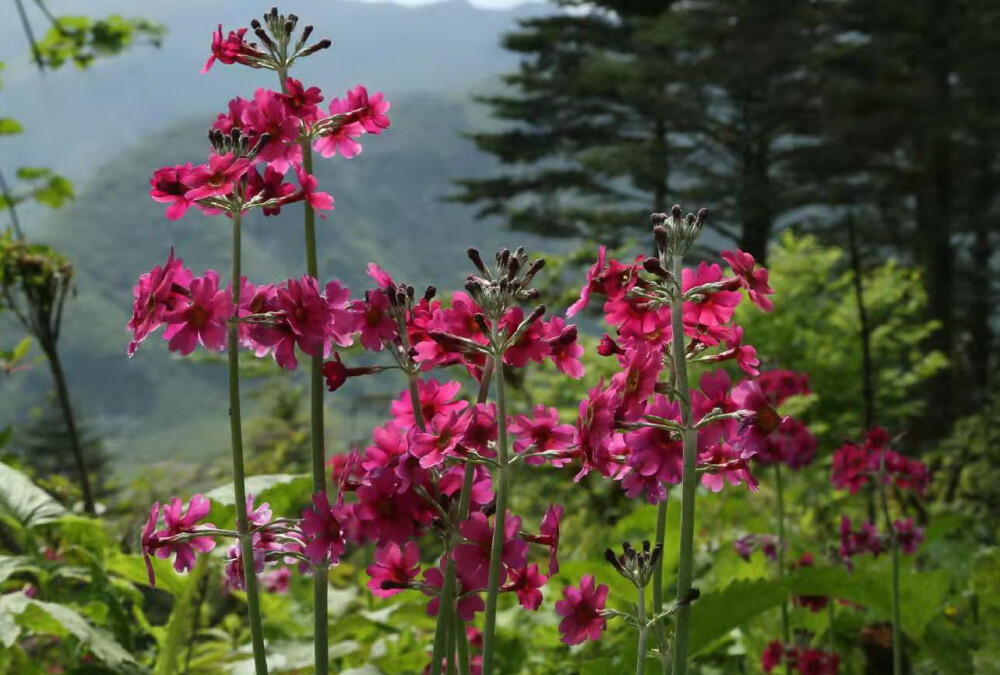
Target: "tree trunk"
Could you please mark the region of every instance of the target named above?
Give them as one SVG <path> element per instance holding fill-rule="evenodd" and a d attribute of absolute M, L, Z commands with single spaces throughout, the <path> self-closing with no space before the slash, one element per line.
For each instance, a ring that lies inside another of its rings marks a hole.
<path fill-rule="evenodd" d="M 58 401 L 64 418 L 77 471 L 83 498 L 85 511 L 90 515 L 96 515 L 94 499 L 89 477 L 70 399 L 65 376 L 58 353 L 54 346 L 45 349 L 55 383 Z"/>

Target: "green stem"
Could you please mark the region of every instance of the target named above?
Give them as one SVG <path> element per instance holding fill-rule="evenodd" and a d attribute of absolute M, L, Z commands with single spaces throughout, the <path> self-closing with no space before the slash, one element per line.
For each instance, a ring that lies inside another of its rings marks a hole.
<path fill-rule="evenodd" d="M 241 415 L 239 361 L 239 325 L 235 318 L 229 322 L 228 345 L 228 365 L 232 456 L 234 479 L 234 491 L 236 517 L 246 589 L 249 619 L 256 675 L 266 675 L 268 671 L 264 644 L 258 587 L 253 555 L 253 544 L 247 517 Z M 239 307 L 241 284 L 241 213 L 235 213 L 232 218 L 233 224 L 232 285 L 234 306 Z"/>
<path fill-rule="evenodd" d="M 890 534 L 890 542 L 892 554 L 892 617 L 893 629 L 892 633 L 893 641 L 893 675 L 902 675 L 903 671 L 902 629 L 900 596 L 899 547 L 898 537 L 890 516 L 885 486 L 881 482 L 880 475 L 879 494 L 886 528 Z"/>
<path fill-rule="evenodd" d="M 777 504 L 777 523 L 778 535 L 777 558 L 778 574 L 779 580 L 784 580 L 785 574 L 785 564 L 784 555 L 786 543 L 785 542 L 783 485 L 782 474 L 780 468 L 780 463 L 774 463 Z M 788 608 L 786 599 L 781 602 L 782 633 L 784 644 L 790 644 L 790 634 Z"/>
<path fill-rule="evenodd" d="M 683 459 L 681 520 L 678 566 L 677 602 L 683 603 L 677 614 L 673 659 L 673 675 L 685 675 L 687 671 L 687 662 L 691 607 L 687 603 L 692 586 L 693 561 L 694 518 L 696 483 L 697 434 L 693 428 L 683 323 L 683 303 L 680 287 L 682 275 L 682 256 L 673 254 L 672 267 L 677 288 L 671 304 L 671 315 L 673 335 L 672 347 L 676 377 L 676 390 L 679 395 L 684 429 L 682 433 Z"/>
<path fill-rule="evenodd" d="M 507 436 L 505 386 L 503 372 L 503 354 L 498 341 L 494 340 L 495 349 L 494 360 L 497 406 L 498 434 L 498 466 L 495 472 L 497 488 L 496 509 L 490 559 L 490 566 L 487 592 L 483 639 L 483 675 L 492 675 L 495 650 L 495 628 L 503 550 L 505 522 L 509 488 L 508 453 L 508 440 Z"/>
<path fill-rule="evenodd" d="M 637 607 L 639 626 L 639 632 L 637 654 L 636 675 L 644 675 L 646 656 L 646 644 L 648 628 L 645 607 L 644 588 L 638 585 L 637 590 L 638 595 L 637 600 Z"/>
<path fill-rule="evenodd" d="M 447 675 L 457 675 L 456 665 L 456 625 L 454 621 L 447 622 L 447 636 L 448 650 L 446 664 L 446 669 Z"/>
<path fill-rule="evenodd" d="M 470 663 L 469 646 L 465 623 L 456 611 L 455 616 L 455 626 L 457 647 L 458 667 L 460 675 L 470 675 Z"/>
<path fill-rule="evenodd" d="M 835 604 L 831 598 L 827 604 L 829 621 L 828 636 L 829 649 L 832 653 L 836 651 L 835 632 Z"/>
<path fill-rule="evenodd" d="M 660 546 L 661 550 L 660 559 L 653 573 L 653 604 L 654 616 L 659 616 L 663 611 L 663 576 L 664 556 L 662 552 L 665 545 L 665 539 L 667 508 L 669 497 L 669 489 L 663 501 L 657 507 L 657 517 L 654 544 Z M 658 619 L 655 624 L 655 633 L 660 652 L 660 658 L 663 675 L 669 675 L 669 662 L 664 627 L 664 619 Z"/>

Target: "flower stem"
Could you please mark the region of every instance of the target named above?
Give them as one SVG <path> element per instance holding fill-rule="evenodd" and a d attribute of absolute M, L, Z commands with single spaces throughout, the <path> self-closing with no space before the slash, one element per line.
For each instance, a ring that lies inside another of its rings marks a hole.
<path fill-rule="evenodd" d="M 455 626 L 457 647 L 458 669 L 460 675 L 470 675 L 470 661 L 468 637 L 466 631 L 465 623 L 456 611 L 455 616 Z"/>
<path fill-rule="evenodd" d="M 654 616 L 659 616 L 663 611 L 663 575 L 664 557 L 661 553 L 660 559 L 653 571 L 653 608 Z M 661 547 L 661 552 L 665 544 L 665 537 L 667 508 L 669 497 L 669 489 L 665 498 L 657 507 L 657 516 L 654 545 Z M 666 643 L 663 619 L 658 619 L 655 624 L 656 637 L 660 651 L 660 657 L 663 675 L 668 675 L 670 668 Z"/>
<path fill-rule="evenodd" d="M 903 675 L 902 627 L 900 599 L 899 546 L 898 537 L 889 512 L 885 486 L 881 481 L 881 475 L 878 489 L 882 510 L 886 528 L 890 534 L 890 543 L 892 554 L 892 620 L 893 628 L 892 632 L 893 662 L 893 675 Z"/>
<path fill-rule="evenodd" d="M 779 580 L 783 580 L 785 576 L 785 562 L 784 557 L 785 547 L 784 512 L 783 483 L 780 463 L 774 463 L 777 504 L 777 523 L 778 535 L 777 558 L 778 574 Z M 787 601 L 782 600 L 781 607 L 782 629 L 783 640 L 786 645 L 790 642 L 790 633 Z"/>
<path fill-rule="evenodd" d="M 254 565 L 252 536 L 249 529 L 246 507 L 245 480 L 240 399 L 239 352 L 239 326 L 235 315 L 228 325 L 228 365 L 232 453 L 236 518 L 244 573 L 250 627 L 256 675 L 267 675 L 267 667 L 256 573 Z M 241 284 L 241 213 L 233 213 L 233 239 L 232 282 L 234 307 L 239 307 Z"/>
<path fill-rule="evenodd" d="M 648 628 L 645 607 L 644 586 L 637 586 L 637 612 L 639 624 L 639 632 L 637 654 L 636 675 L 644 675 L 646 656 L 646 644 Z"/>
<path fill-rule="evenodd" d="M 446 599 L 453 608 L 456 588 L 456 570 L 451 558 L 450 553 L 454 546 L 454 532 L 451 532 L 446 542 L 446 557 L 444 579 L 442 587 L 440 607 L 444 606 Z M 459 497 L 458 514 L 459 522 L 468 518 L 471 501 L 471 494 L 475 473 L 475 466 L 470 463 L 466 463 L 462 490 Z M 440 664 L 444 649 L 444 618 L 439 608 L 438 622 L 435 633 L 434 648 L 432 655 L 432 675 L 440 675 Z M 488 360 L 484 366 L 480 381 L 477 403 L 485 403 L 488 398 L 493 371 L 493 360 Z M 455 619 L 464 626 L 464 624 L 454 611 Z M 411 397 L 415 390 L 411 389 Z M 467 674 L 467 668 L 462 672 Z"/>
<path fill-rule="evenodd" d="M 673 659 L 673 675 L 685 675 L 687 671 L 687 659 L 691 609 L 688 603 L 692 585 L 695 494 L 697 477 L 696 473 L 697 435 L 693 427 L 683 323 L 683 301 L 681 292 L 682 256 L 674 254 L 672 262 L 673 273 L 677 287 L 671 306 L 671 316 L 673 335 L 672 341 L 674 365 L 676 376 L 676 390 L 679 395 L 684 428 L 682 432 L 683 458 L 681 518 L 678 566 L 677 601 L 682 604 L 677 615 Z"/>
<path fill-rule="evenodd" d="M 495 628 L 504 540 L 505 520 L 509 488 L 508 453 L 508 440 L 507 436 L 505 386 L 503 372 L 503 353 L 496 344 L 497 349 L 493 355 L 496 387 L 498 432 L 498 466 L 495 472 L 497 487 L 496 506 L 487 592 L 483 639 L 483 675 L 492 675 L 495 650 Z"/>

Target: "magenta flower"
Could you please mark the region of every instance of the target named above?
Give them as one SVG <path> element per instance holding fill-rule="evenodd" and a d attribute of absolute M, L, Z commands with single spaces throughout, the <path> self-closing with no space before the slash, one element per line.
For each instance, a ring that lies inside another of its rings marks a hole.
<path fill-rule="evenodd" d="M 768 439 L 764 447 L 756 456 L 756 460 L 766 466 L 781 463 L 796 471 L 808 465 L 813 461 L 817 449 L 818 441 L 805 424 L 799 420 L 789 417 L 784 417 L 777 429 Z"/>
<path fill-rule="evenodd" d="M 325 492 L 317 492 L 313 497 L 313 506 L 303 510 L 300 528 L 306 542 L 304 553 L 314 565 L 330 564 L 335 566 L 346 549 L 342 521 L 343 513 L 336 507 L 332 507 Z"/>
<path fill-rule="evenodd" d="M 240 63 L 246 65 L 250 65 L 247 57 L 262 57 L 263 55 L 253 44 L 243 41 L 248 28 L 241 28 L 236 31 L 230 31 L 227 37 L 223 37 L 222 27 L 220 23 L 217 30 L 213 35 L 211 50 L 213 52 L 200 72 L 207 73 L 216 60 L 224 64 Z"/>
<path fill-rule="evenodd" d="M 446 457 L 462 453 L 459 447 L 469 427 L 471 420 L 470 415 L 453 411 L 450 415 L 437 415 L 426 424 L 427 432 L 420 432 L 417 427 L 411 427 L 410 453 L 419 460 L 420 467 L 425 469 L 438 466 L 443 463 Z"/>
<path fill-rule="evenodd" d="M 755 535 L 745 535 L 734 540 L 733 545 L 738 555 L 745 561 L 749 561 L 750 558 L 755 548 L 756 540 Z"/>
<path fill-rule="evenodd" d="M 366 569 L 370 579 L 368 586 L 376 597 L 389 597 L 400 592 L 416 578 L 420 572 L 419 549 L 416 542 L 408 541 L 403 547 L 391 542 L 383 546 L 377 547 L 375 551 L 375 563 Z"/>
<path fill-rule="evenodd" d="M 713 492 L 721 492 L 726 482 L 732 485 L 745 484 L 750 491 L 757 491 L 758 483 L 750 471 L 747 459 L 727 443 L 722 442 L 709 446 L 706 450 L 699 452 L 698 459 L 699 465 L 711 469 L 702 474 L 701 482 L 703 486 Z"/>
<path fill-rule="evenodd" d="M 203 277 L 194 279 L 189 283 L 190 303 L 180 304 L 170 311 L 164 313 L 163 319 L 169 326 L 165 329 L 164 338 L 169 339 L 169 349 L 185 355 L 190 354 L 199 343 L 209 350 L 218 351 L 225 350 L 229 318 L 235 313 L 230 289 L 218 289 L 218 274 L 209 269 Z"/>
<path fill-rule="evenodd" d="M 262 210 L 265 216 L 277 215 L 281 209 L 281 205 L 293 201 L 292 196 L 296 191 L 293 184 L 284 182 L 284 173 L 277 170 L 272 166 L 267 165 L 263 177 L 256 168 L 251 168 L 247 174 L 248 178 L 245 200 L 249 201 L 256 198 L 264 202 L 275 200 L 279 201 L 278 205 L 264 206 Z"/>
<path fill-rule="evenodd" d="M 467 401 L 453 399 L 459 394 L 462 387 L 461 383 L 457 381 L 441 383 L 433 379 L 423 379 L 418 382 L 418 391 L 423 419 L 428 425 L 437 415 L 449 415 L 453 412 L 464 410 L 468 405 Z M 398 398 L 391 403 L 390 412 L 396 423 L 405 428 L 414 427 L 415 421 L 412 403 L 408 391 L 403 391 Z"/>
<path fill-rule="evenodd" d="M 580 644 L 586 640 L 598 640 L 607 624 L 603 614 L 609 587 L 605 585 L 595 586 L 594 575 L 584 575 L 581 579 L 579 589 L 568 585 L 564 590 L 564 599 L 555 603 L 556 613 L 564 618 L 558 627 L 562 637 L 561 642 L 570 645 Z"/>
<path fill-rule="evenodd" d="M 301 189 L 301 193 L 298 198 L 304 199 L 309 206 L 316 212 L 327 210 L 332 210 L 334 207 L 334 199 L 329 193 L 317 191 L 318 182 L 315 176 L 306 173 L 303 167 L 296 165 L 295 169 Z M 321 219 L 326 217 L 320 213 Z"/>
<path fill-rule="evenodd" d="M 720 370 L 702 373 L 699 383 L 701 391 L 692 391 L 692 410 L 695 420 L 700 421 L 711 412 L 716 409 L 723 413 L 734 413 L 740 409 L 733 400 L 730 392 L 731 380 L 726 370 Z M 738 422 L 734 419 L 723 419 L 707 424 L 699 430 L 699 439 L 709 444 L 718 442 L 724 438 L 733 442 L 738 436 Z"/>
<path fill-rule="evenodd" d="M 603 380 L 588 393 L 588 398 L 580 402 L 579 415 L 576 426 L 578 443 L 578 451 L 582 458 L 584 464 L 574 478 L 574 482 L 579 482 L 594 469 L 606 477 L 615 478 L 623 471 L 622 461 L 627 451 L 621 434 L 614 433 L 615 411 L 618 405 L 618 390 L 614 387 L 604 388 Z"/>
<path fill-rule="evenodd" d="M 191 571 L 195 563 L 195 552 L 207 553 L 215 548 L 216 542 L 209 536 L 189 536 L 195 533 L 208 529 L 215 529 L 212 523 L 198 524 L 198 522 L 207 516 L 211 507 L 210 501 L 200 494 L 195 494 L 186 507 L 178 497 L 172 498 L 170 504 L 162 506 L 162 512 L 165 528 L 154 532 L 161 509 L 158 503 L 154 505 L 142 533 L 142 547 L 151 586 L 155 585 L 153 570 L 148 558 L 151 554 L 163 559 L 175 555 L 174 568 L 179 572 Z M 176 537 L 184 537 L 179 541 L 171 541 Z"/>
<path fill-rule="evenodd" d="M 455 547 L 453 555 L 457 568 L 463 576 L 477 585 L 485 586 L 488 580 L 493 532 L 493 527 L 484 513 L 471 513 L 468 519 L 459 524 L 459 530 L 466 542 Z M 522 567 L 526 564 L 527 544 L 519 535 L 522 520 L 508 512 L 504 524 L 504 539 L 501 556 L 500 578 L 502 583 L 506 580 L 509 569 Z"/>
<path fill-rule="evenodd" d="M 632 451 L 627 460 L 629 470 L 622 480 L 622 488 L 630 499 L 645 493 L 648 502 L 655 504 L 663 502 L 667 496 L 664 484 L 675 484 L 681 482 L 682 470 L 683 446 L 679 439 L 671 432 L 662 428 L 644 427 L 625 434 L 625 445 Z M 672 401 L 661 395 L 656 395 L 647 409 L 646 414 L 673 420 L 680 421 L 680 408 L 678 403 Z"/>
<path fill-rule="evenodd" d="M 568 453 L 575 444 L 576 440 L 575 428 L 569 424 L 560 425 L 557 408 L 539 405 L 534 408 L 534 418 L 523 415 L 517 415 L 509 421 L 509 432 L 514 438 L 513 449 L 515 453 L 521 454 L 530 450 L 534 452 L 553 452 Z M 571 461 L 570 456 L 549 458 L 531 457 L 525 460 L 527 464 L 540 465 L 548 461 L 554 466 L 560 467 Z"/>
<path fill-rule="evenodd" d="M 459 566 L 456 570 L 456 592 L 459 596 L 464 595 L 457 605 L 457 614 L 464 621 L 468 622 L 474 620 L 476 611 L 485 611 L 485 603 L 480 593 L 473 592 L 485 589 L 485 583 L 479 584 L 474 580 L 469 578 L 463 569 Z M 433 596 L 427 607 L 427 615 L 436 617 L 440 604 L 439 592 L 443 585 L 444 576 L 440 567 L 432 567 L 424 571 L 424 581 L 432 589 L 437 589 L 437 593 L 426 588 L 423 593 Z"/>
<path fill-rule="evenodd" d="M 261 576 L 261 586 L 265 592 L 274 593 L 285 593 L 289 591 L 291 576 L 291 572 L 289 568 L 285 567 L 278 568 L 280 569 L 270 571 Z"/>
<path fill-rule="evenodd" d="M 770 404 L 757 383 L 752 380 L 745 380 L 733 389 L 732 398 L 738 409 L 748 411 L 752 413 L 739 421 L 737 433 L 739 437 L 732 443 L 741 453 L 743 458 L 748 458 L 758 452 L 765 447 L 766 439 L 780 424 L 782 419 Z"/>
<path fill-rule="evenodd" d="M 546 340 L 546 328 L 543 320 L 536 320 L 522 335 L 517 342 L 509 346 L 504 355 L 504 363 L 519 368 L 523 367 L 530 361 L 541 364 L 550 354 L 551 350 L 550 344 Z M 513 334 L 525 317 L 523 310 L 519 307 L 513 307 L 500 319 L 500 326 L 509 335 Z"/>
<path fill-rule="evenodd" d="M 193 167 L 188 163 L 171 167 L 163 167 L 154 171 L 153 176 L 150 181 L 151 188 L 150 195 L 154 201 L 171 204 L 166 211 L 167 219 L 176 220 L 182 217 L 194 202 L 186 196 L 193 186 L 189 182 Z"/>
<path fill-rule="evenodd" d="M 532 563 L 526 567 L 510 569 L 510 582 L 499 590 L 506 592 L 515 592 L 520 604 L 523 608 L 530 610 L 536 610 L 540 607 L 543 597 L 540 590 L 546 583 L 547 577 L 540 572 L 537 564 Z"/>
<path fill-rule="evenodd" d="M 757 380 L 762 390 L 774 406 L 780 406 L 790 397 L 800 395 L 806 395 L 811 393 L 809 386 L 807 374 L 786 370 L 772 370 L 759 373 Z"/>
<path fill-rule="evenodd" d="M 182 260 L 174 258 L 174 253 L 172 248 L 164 267 L 157 266 L 147 273 L 140 276 L 138 283 L 133 289 L 133 314 L 128 323 L 128 328 L 132 333 L 132 339 L 129 343 L 127 351 L 129 357 L 133 356 L 139 345 L 148 335 L 163 323 L 165 315 L 173 310 L 180 304 L 188 302 L 192 277 L 191 271 L 183 267 Z"/>
<path fill-rule="evenodd" d="M 546 325 L 546 335 L 544 339 L 549 347 L 549 358 L 561 372 L 574 379 L 579 379 L 584 376 L 585 370 L 581 359 L 584 353 L 584 347 L 577 342 L 578 334 L 576 326 L 567 326 L 561 317 L 553 317 Z"/>
<path fill-rule="evenodd" d="M 773 311 L 773 301 L 765 296 L 775 293 L 768 285 L 768 272 L 765 268 L 754 269 L 755 261 L 752 255 L 738 249 L 734 251 L 723 251 L 720 256 L 728 263 L 739 281 L 740 285 L 747 290 L 751 301 L 761 309 L 765 311 Z"/>
<path fill-rule="evenodd" d="M 255 92 L 253 102 L 242 110 L 242 126 L 249 131 L 253 137 L 259 137 L 267 133 L 267 141 L 259 150 L 254 160 L 269 162 L 272 167 L 284 175 L 290 166 L 300 164 L 302 160 L 301 147 L 297 142 L 301 128 L 301 122 L 299 118 L 288 113 L 286 107 L 275 92 L 259 87 Z"/>
<path fill-rule="evenodd" d="M 388 467 L 396 462 L 398 458 L 408 451 L 409 445 L 406 431 L 391 421 L 381 427 L 377 427 L 372 431 L 373 445 L 366 447 L 362 468 L 367 471 L 371 471 L 375 469 Z"/>
<path fill-rule="evenodd" d="M 310 123 L 316 120 L 319 116 L 318 104 L 324 99 L 318 86 L 305 89 L 301 81 L 288 76 L 285 87 L 287 94 L 275 94 L 275 98 L 283 103 L 288 114 Z"/>
<path fill-rule="evenodd" d="M 358 488 L 356 493 L 359 501 L 355 506 L 354 514 L 369 539 L 374 539 L 381 544 L 392 542 L 402 544 L 417 534 L 420 519 L 425 519 L 426 508 L 419 496 L 411 490 L 399 491 L 401 481 L 390 469 L 376 469 L 369 474 L 367 481 Z"/>
<path fill-rule="evenodd" d="M 562 505 L 550 505 L 542 519 L 539 530 L 539 535 L 529 535 L 525 538 L 530 542 L 541 544 L 549 547 L 548 575 L 557 574 L 559 570 L 558 557 L 558 552 L 560 533 L 560 526 L 564 511 Z"/>
<path fill-rule="evenodd" d="M 348 159 L 357 156 L 362 150 L 362 146 L 355 139 L 365 133 L 365 128 L 358 121 L 346 121 L 342 124 L 336 127 L 329 133 L 322 136 L 315 141 L 314 148 L 321 156 L 328 158 L 338 154 Z M 335 98 L 330 102 L 329 111 L 331 116 L 342 115 L 353 111 L 348 101 Z"/>
<path fill-rule="evenodd" d="M 769 674 L 782 662 L 785 652 L 784 646 L 780 640 L 775 640 L 768 644 L 761 657 L 761 666 L 764 673 Z"/>
<path fill-rule="evenodd" d="M 903 520 L 896 520 L 893 525 L 901 550 L 907 554 L 914 554 L 922 541 L 924 537 L 924 528 L 915 527 L 912 518 L 907 518 Z"/>
<path fill-rule="evenodd" d="M 250 161 L 245 158 L 239 158 L 231 153 L 224 155 L 210 155 L 208 164 L 194 167 L 187 176 L 186 181 L 192 189 L 185 193 L 185 199 L 192 201 L 215 196 L 226 197 L 232 193 L 237 181 L 246 174 L 250 166 Z"/>
<path fill-rule="evenodd" d="M 365 292 L 365 300 L 356 300 L 351 305 L 351 310 L 354 314 L 357 327 L 360 331 L 360 341 L 363 347 L 371 351 L 381 351 L 385 342 L 390 342 L 397 337 L 398 331 L 397 325 L 390 313 L 390 305 L 389 298 L 383 290 L 376 289 Z"/>
<path fill-rule="evenodd" d="M 715 326 L 728 323 L 732 317 L 736 307 L 742 299 L 741 293 L 722 290 L 705 294 L 705 298 L 697 302 L 684 302 L 684 320 L 694 324 L 703 324 L 707 326 Z M 716 264 L 709 264 L 703 261 L 696 270 L 686 268 L 682 270 L 682 287 L 685 292 L 693 288 L 707 284 L 719 283 L 722 279 L 722 268 Z"/>
<path fill-rule="evenodd" d="M 621 357 L 625 370 L 614 375 L 611 381 L 612 387 L 619 389 L 620 399 L 615 415 L 617 419 L 631 422 L 638 421 L 644 413 L 648 400 L 654 391 L 656 383 L 663 366 L 662 353 L 659 348 L 651 348 L 647 343 L 639 343 L 635 348 L 627 350 L 625 356 Z"/>
<path fill-rule="evenodd" d="M 606 246 L 601 246 L 598 251 L 598 256 L 597 260 L 589 269 L 586 275 L 586 281 L 581 290 L 579 299 L 569 307 L 566 313 L 567 317 L 572 317 L 587 306 L 592 292 L 594 291 L 597 284 L 597 279 L 604 269 L 606 261 Z"/>
<path fill-rule="evenodd" d="M 359 85 L 347 93 L 347 109 L 358 111 L 353 117 L 367 133 L 379 134 L 390 126 L 390 121 L 386 113 L 390 108 L 391 103 L 385 100 L 383 93 L 377 92 L 369 97 L 367 90 L 364 86 Z"/>

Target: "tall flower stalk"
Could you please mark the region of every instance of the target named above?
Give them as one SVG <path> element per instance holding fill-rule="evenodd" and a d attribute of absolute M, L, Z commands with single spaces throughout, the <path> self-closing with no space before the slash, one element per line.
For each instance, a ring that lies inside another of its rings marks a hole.
<path fill-rule="evenodd" d="M 232 457 L 237 529 L 245 583 L 254 662 L 257 675 L 266 675 L 268 671 L 263 633 L 258 584 L 254 561 L 253 538 L 249 525 L 246 501 L 241 409 L 239 361 L 239 329 L 238 316 L 234 315 L 229 323 L 227 344 L 228 358 L 228 379 Z M 241 234 L 242 217 L 240 211 L 232 214 L 232 280 L 241 280 Z M 233 283 L 233 304 L 238 308 L 240 300 L 240 282 Z"/>
<path fill-rule="evenodd" d="M 776 510 L 778 538 L 776 555 L 779 580 L 784 580 L 785 574 L 785 551 L 786 547 L 783 480 L 780 461 L 774 464 L 777 509 Z M 787 600 L 783 599 L 781 603 L 782 636 L 785 643 L 790 643 L 790 634 L 789 617 Z"/>
<path fill-rule="evenodd" d="M 885 472 L 885 456 L 881 460 L 881 465 L 877 489 L 886 529 L 889 534 L 889 542 L 891 553 L 892 581 L 891 591 L 892 597 L 892 633 L 893 675 L 902 675 L 903 669 L 902 623 L 901 614 L 899 548 L 899 537 L 889 511 L 886 485 L 883 479 Z"/>

